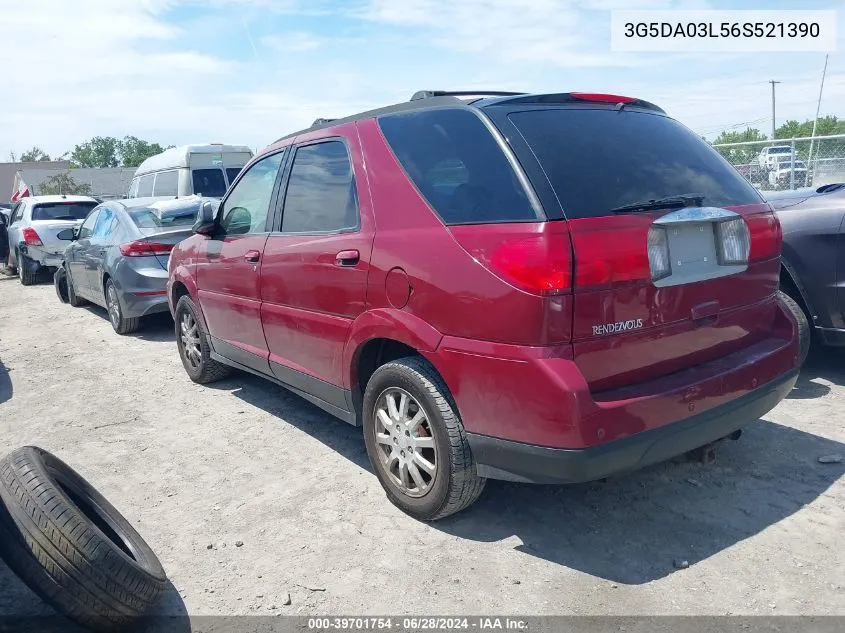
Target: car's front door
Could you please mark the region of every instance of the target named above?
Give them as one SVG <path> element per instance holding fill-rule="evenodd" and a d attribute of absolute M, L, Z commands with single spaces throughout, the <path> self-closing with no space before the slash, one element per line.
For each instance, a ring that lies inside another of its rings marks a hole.
<path fill-rule="evenodd" d="M 75 293 L 87 299 L 90 295 L 90 289 L 87 274 L 87 261 L 91 244 L 91 238 L 93 234 L 95 225 L 102 209 L 96 207 L 86 218 L 79 230 L 77 238 L 68 248 L 65 255 L 67 269 L 71 279 Z"/>
<path fill-rule="evenodd" d="M 118 222 L 115 211 L 109 206 L 102 207 L 91 237 L 86 260 L 86 272 L 88 280 L 88 285 L 98 303 L 105 306 L 105 297 L 103 281 L 104 273 L 104 264 L 109 247 L 113 245 L 114 232 Z"/>
<path fill-rule="evenodd" d="M 215 351 L 232 360 L 253 369 L 269 373 L 268 350 L 260 319 L 260 263 L 268 233 L 268 220 L 269 210 L 276 199 L 280 172 L 286 152 L 282 151 L 258 160 L 244 172 L 222 201 L 218 215 L 220 228 L 205 243 L 204 256 L 199 259 L 197 272 L 199 301 Z"/>
<path fill-rule="evenodd" d="M 262 319 L 270 353 L 271 368 L 279 379 L 341 408 L 346 408 L 342 362 L 343 350 L 352 321 L 365 309 L 367 278 L 374 231 L 363 164 L 353 164 L 352 156 L 357 155 L 357 135 L 351 134 L 348 139 L 330 138 L 299 146 L 293 156 L 280 216 L 266 244 L 262 264 Z"/>

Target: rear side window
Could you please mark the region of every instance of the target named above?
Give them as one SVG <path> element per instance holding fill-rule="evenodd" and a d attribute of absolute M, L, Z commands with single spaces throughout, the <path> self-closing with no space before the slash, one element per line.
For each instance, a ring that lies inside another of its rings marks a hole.
<path fill-rule="evenodd" d="M 41 204 L 34 206 L 32 213 L 32 220 L 81 220 L 86 218 L 89 213 L 98 203 L 92 202 L 63 203 Z"/>
<path fill-rule="evenodd" d="M 196 169 L 192 171 L 193 194 L 208 197 L 223 197 L 227 189 L 222 169 L 216 168 L 208 169 Z"/>
<path fill-rule="evenodd" d="M 525 189 L 505 154 L 489 130 L 476 114 L 468 110 L 444 109 L 383 116 L 379 121 L 382 132 L 405 171 L 432 208 L 446 224 L 487 223 L 534 221 L 541 219 L 531 203 Z"/>
<path fill-rule="evenodd" d="M 160 172 L 156 174 L 153 196 L 174 196 L 178 195 L 178 171 L 174 170 Z"/>
<path fill-rule="evenodd" d="M 569 219 L 610 215 L 614 207 L 680 194 L 698 193 L 705 195 L 702 205 L 720 207 L 760 203 L 760 197 L 746 179 L 702 140 L 678 122 L 664 116 L 632 111 L 569 108 L 535 110 L 509 114 L 510 118 L 530 146 L 543 168 Z"/>
<path fill-rule="evenodd" d="M 344 143 L 340 141 L 330 141 L 298 148 L 295 154 L 284 204 L 282 224 L 282 232 L 300 233 L 305 232 L 330 232 L 356 228 L 358 224 L 357 198 L 352 166 Z"/>
<path fill-rule="evenodd" d="M 141 198 L 144 197 L 151 197 L 153 194 L 153 189 L 155 174 L 149 174 L 142 176 L 139 180 L 137 190 L 137 197 Z"/>

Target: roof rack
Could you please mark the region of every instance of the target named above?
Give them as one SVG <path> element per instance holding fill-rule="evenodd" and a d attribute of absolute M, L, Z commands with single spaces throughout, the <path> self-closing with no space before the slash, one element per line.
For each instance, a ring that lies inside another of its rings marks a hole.
<path fill-rule="evenodd" d="M 523 92 L 499 91 L 475 90 L 477 91 L 454 91 L 432 90 L 420 90 L 413 94 L 411 101 L 444 96 L 453 96 L 457 97 L 462 96 L 519 96 L 527 94 Z"/>
<path fill-rule="evenodd" d="M 334 118 L 318 118 L 312 123 L 311 127 L 315 127 L 316 126 L 321 125 L 335 121 L 336 120 L 338 120 Z"/>

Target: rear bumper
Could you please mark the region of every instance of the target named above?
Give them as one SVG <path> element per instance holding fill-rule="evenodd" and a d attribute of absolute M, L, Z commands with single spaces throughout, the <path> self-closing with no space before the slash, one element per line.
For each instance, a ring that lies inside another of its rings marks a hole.
<path fill-rule="evenodd" d="M 167 271 L 161 268 L 157 262 L 145 261 L 153 258 L 136 258 L 132 261 L 126 261 L 131 258 L 122 258 L 117 264 L 114 274 L 114 278 L 121 295 L 121 305 L 124 315 L 128 318 L 142 317 L 152 314 L 168 311 L 167 284 Z"/>
<path fill-rule="evenodd" d="M 729 402 L 672 424 L 589 448 L 575 449 L 552 448 L 516 442 L 470 433 L 467 437 L 477 464 L 478 474 L 485 477 L 535 483 L 576 483 L 596 480 L 612 475 L 631 471 L 666 460 L 725 437 L 768 412 L 789 394 L 797 379 L 799 370 L 795 369 L 775 380 Z"/>
<path fill-rule="evenodd" d="M 30 246 L 22 243 L 17 246 L 19 251 L 23 256 L 23 262 L 33 273 L 38 271 L 40 267 L 48 267 L 57 268 L 62 265 L 64 258 L 63 253 L 58 253 L 46 250 L 35 246 Z"/>

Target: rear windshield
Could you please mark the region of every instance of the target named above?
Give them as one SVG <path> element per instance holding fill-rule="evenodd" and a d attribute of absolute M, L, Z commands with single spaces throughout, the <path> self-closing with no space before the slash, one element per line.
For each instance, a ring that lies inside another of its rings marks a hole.
<path fill-rule="evenodd" d="M 48 203 L 36 205 L 32 210 L 32 221 L 43 220 L 83 220 L 98 203 L 92 201 L 90 202 Z"/>
<path fill-rule="evenodd" d="M 440 109 L 385 116 L 379 119 L 379 125 L 391 148 L 407 174 L 432 208 L 446 224 L 493 223 L 527 221 L 537 221 L 539 217 L 513 167 L 490 131 L 475 114 L 468 110 Z"/>
<path fill-rule="evenodd" d="M 193 191 L 194 194 L 209 197 L 222 197 L 226 191 L 226 185 L 222 169 L 216 168 L 210 168 L 208 169 L 196 169 L 192 171 Z"/>
<path fill-rule="evenodd" d="M 188 208 L 173 210 L 163 211 L 151 208 L 139 208 L 126 211 L 135 225 L 140 229 L 166 230 L 171 227 L 177 227 L 192 226 L 195 222 L 197 208 Z"/>
<path fill-rule="evenodd" d="M 569 219 L 609 215 L 615 207 L 681 194 L 698 193 L 704 195 L 703 205 L 720 207 L 760 203 L 760 196 L 745 178 L 704 141 L 678 122 L 665 116 L 639 112 L 604 109 L 567 109 L 535 110 L 509 114 L 510 118 L 526 140 L 544 169 Z"/>

